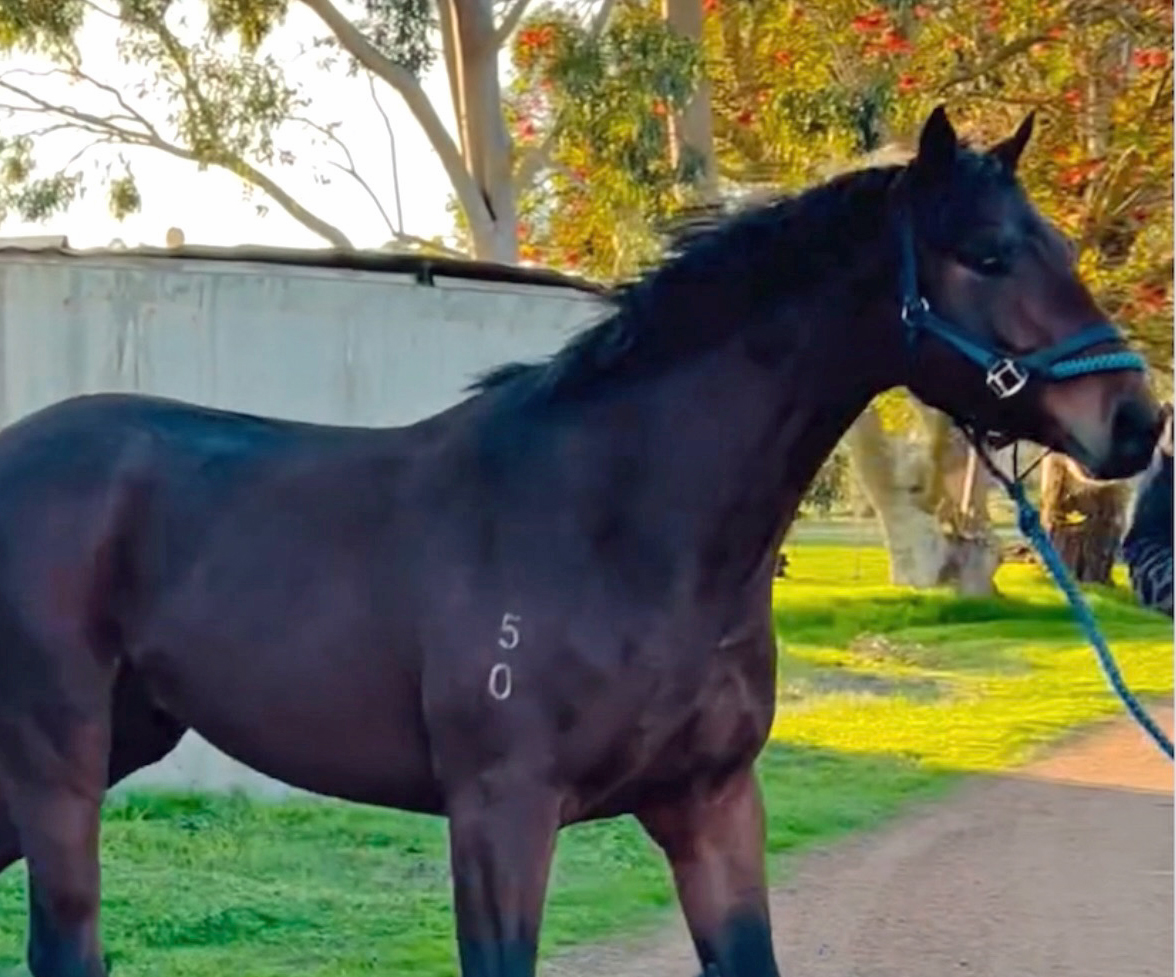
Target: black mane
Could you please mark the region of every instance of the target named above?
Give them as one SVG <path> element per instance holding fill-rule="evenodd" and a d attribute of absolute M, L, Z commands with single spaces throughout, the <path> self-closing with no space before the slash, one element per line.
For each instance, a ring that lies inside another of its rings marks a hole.
<path fill-rule="evenodd" d="M 498 391 L 525 400 L 581 390 L 591 383 L 648 373 L 715 345 L 785 295 L 799 295 L 818 286 L 831 261 L 845 268 L 866 242 L 874 239 L 887 191 L 904 167 L 889 165 L 856 170 L 795 196 L 782 196 L 728 215 L 706 213 L 683 221 L 669 235 L 668 259 L 606 293 L 612 311 L 545 360 L 507 363 L 481 374 L 467 389 L 476 392 Z"/>

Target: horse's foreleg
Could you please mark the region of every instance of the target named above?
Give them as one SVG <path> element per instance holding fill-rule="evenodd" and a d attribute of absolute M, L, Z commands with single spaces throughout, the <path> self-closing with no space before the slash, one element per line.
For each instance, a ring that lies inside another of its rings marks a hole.
<path fill-rule="evenodd" d="M 762 799 L 752 769 L 737 773 L 717 790 L 664 803 L 638 812 L 640 821 L 669 858 L 681 904 L 699 958 L 708 977 L 780 977 L 773 951 L 765 874 L 765 831 Z"/>
<path fill-rule="evenodd" d="M 449 803 L 451 856 L 461 977 L 531 977 L 535 974 L 538 937 L 559 816 L 558 798 L 546 789 L 510 784 L 487 785 L 482 781 L 477 789 L 463 792 Z"/>

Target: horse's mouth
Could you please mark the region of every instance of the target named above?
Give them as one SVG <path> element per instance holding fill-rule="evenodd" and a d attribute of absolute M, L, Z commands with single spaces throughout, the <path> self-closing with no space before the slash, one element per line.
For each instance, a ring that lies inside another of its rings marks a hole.
<path fill-rule="evenodd" d="M 1076 464 L 1082 475 L 1092 481 L 1107 482 L 1128 479 L 1142 472 L 1150 462 L 1156 442 L 1143 439 L 1133 439 L 1127 443 L 1112 440 L 1105 451 L 1094 453 L 1079 439 L 1068 434 L 1064 438 L 1060 450 Z"/>

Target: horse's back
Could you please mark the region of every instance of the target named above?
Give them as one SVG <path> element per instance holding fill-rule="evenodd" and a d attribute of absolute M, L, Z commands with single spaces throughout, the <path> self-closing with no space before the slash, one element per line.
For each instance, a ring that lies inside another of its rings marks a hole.
<path fill-rule="evenodd" d="M 94 394 L 71 397 L 32 413 L 0 431 L 0 580 L 7 568 L 27 575 L 31 563 L 52 563 L 81 572 L 83 563 L 93 567 L 100 550 L 108 549 L 153 515 L 203 493 L 211 480 L 196 477 L 218 459 L 248 461 L 292 439 L 291 425 L 153 397 L 131 394 Z"/>

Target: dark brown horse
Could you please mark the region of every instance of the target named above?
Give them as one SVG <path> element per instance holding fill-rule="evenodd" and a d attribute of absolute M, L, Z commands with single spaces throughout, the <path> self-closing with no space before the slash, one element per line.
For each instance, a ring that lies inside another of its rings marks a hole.
<path fill-rule="evenodd" d="M 773 718 L 776 653 L 769 603 L 776 551 L 807 484 L 847 426 L 876 393 L 900 384 L 962 421 L 1062 449 L 1099 477 L 1126 476 L 1147 464 L 1159 418 L 1136 362 L 1108 327 L 1075 273 L 1065 240 L 1030 206 L 1013 173 L 1031 125 L 984 153 L 960 145 L 943 111 L 929 117 L 911 165 L 863 170 L 684 235 L 674 258 L 616 294 L 606 317 L 544 363 L 507 367 L 482 380 L 474 396 L 443 413 L 401 430 L 348 429 L 263 419 L 134 395 L 75 397 L 25 418 L 0 434 L 0 869 L 24 855 L 30 879 L 29 965 L 35 977 L 96 977 L 104 973 L 99 934 L 99 808 L 108 785 L 167 754 L 189 727 L 252 768 L 327 795 L 446 816 L 450 822 L 457 940 L 463 977 L 531 977 L 552 851 L 561 825 L 632 812 L 666 853 L 702 965 L 723 977 L 776 976 L 765 893 L 764 818 L 753 769 Z"/>

